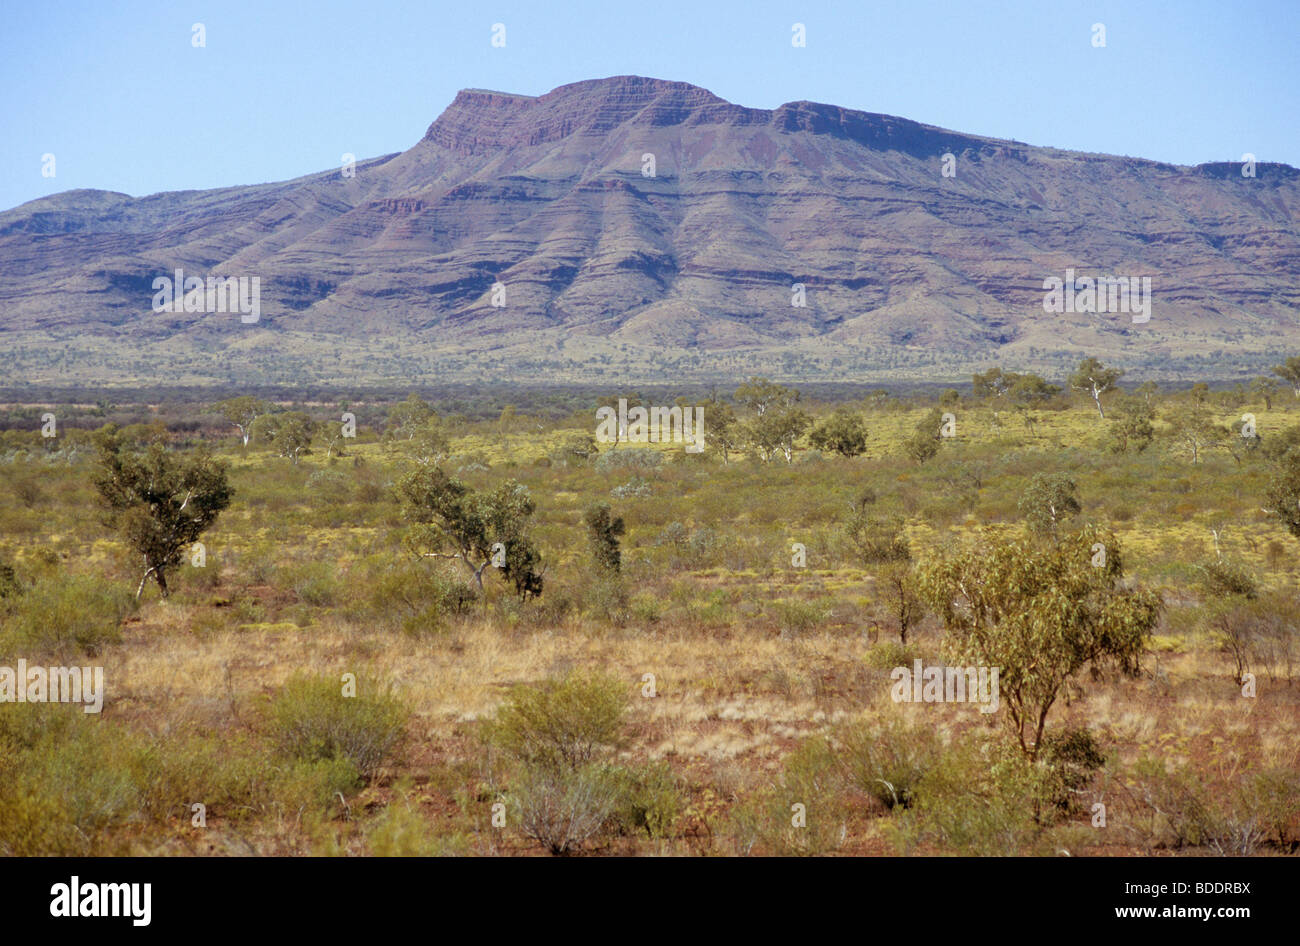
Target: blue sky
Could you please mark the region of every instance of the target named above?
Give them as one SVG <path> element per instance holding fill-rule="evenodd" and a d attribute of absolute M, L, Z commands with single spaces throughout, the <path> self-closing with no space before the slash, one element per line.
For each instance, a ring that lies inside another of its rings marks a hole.
<path fill-rule="evenodd" d="M 1272 0 L 1243 4 L 1184 2 L 859 0 L 844 3 L 627 0 L 620 2 L 336 2 L 45 2 L 19 5 L 10 0 L 0 37 L 0 209 L 71 188 L 99 188 L 135 194 L 280 180 L 337 166 L 344 151 L 363 158 L 405 149 L 415 143 L 461 87 L 479 87 L 534 94 L 581 79 L 632 73 L 691 82 L 739 104 L 770 109 L 786 101 L 810 100 L 893 114 L 962 131 L 1072 149 L 1139 156 L 1183 164 L 1240 159 L 1243 153 L 1300 166 L 1300 1 Z M 492 24 L 506 24 L 506 48 L 490 45 Z M 807 47 L 791 46 L 791 27 L 806 24 Z M 1093 23 L 1106 26 L 1106 48 L 1092 46 Z M 193 23 L 205 24 L 206 47 L 191 45 Z M 55 155 L 55 177 L 42 177 L 43 155 Z"/>

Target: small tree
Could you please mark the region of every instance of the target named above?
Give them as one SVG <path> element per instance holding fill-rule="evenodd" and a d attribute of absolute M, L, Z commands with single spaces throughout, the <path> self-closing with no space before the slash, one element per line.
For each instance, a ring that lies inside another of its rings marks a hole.
<path fill-rule="evenodd" d="M 13 565 L 5 561 L 0 560 L 0 601 L 17 598 L 23 592 L 23 587 L 18 579 Z"/>
<path fill-rule="evenodd" d="M 909 630 L 918 623 L 925 612 L 925 602 L 921 595 L 916 573 L 909 562 L 895 562 L 884 567 L 878 577 L 887 611 L 897 625 L 901 644 L 906 645 Z"/>
<path fill-rule="evenodd" d="M 252 425 L 256 419 L 270 411 L 270 406 L 266 401 L 250 396 L 241 396 L 218 402 L 215 406 L 225 419 L 239 430 L 243 443 L 246 448 L 250 440 Z"/>
<path fill-rule="evenodd" d="M 416 394 L 412 393 L 407 399 L 394 405 L 389 409 L 384 434 L 385 440 L 412 440 L 427 421 L 436 416 L 432 407 Z"/>
<path fill-rule="evenodd" d="M 573 433 L 568 435 L 558 448 L 553 451 L 550 456 L 550 460 L 564 466 L 587 463 L 599 455 L 599 450 L 595 439 L 587 433 Z"/>
<path fill-rule="evenodd" d="M 296 467 L 300 456 L 310 453 L 310 446 L 317 431 L 317 426 L 307 414 L 297 411 L 292 411 L 265 415 L 258 419 L 255 428 L 258 437 L 269 444 L 278 456 L 289 458 Z"/>
<path fill-rule="evenodd" d="M 450 439 L 440 418 L 435 414 L 430 413 L 410 430 L 403 428 L 407 435 L 401 441 L 403 449 L 408 458 L 421 465 L 437 464 L 448 458 L 451 452 Z"/>
<path fill-rule="evenodd" d="M 1113 411 L 1109 429 L 1109 438 L 1108 447 L 1112 453 L 1143 452 L 1153 440 L 1155 433 L 1153 425 L 1154 413 L 1149 404 L 1141 398 L 1127 398 Z"/>
<path fill-rule="evenodd" d="M 791 463 L 795 443 L 800 434 L 810 425 L 811 419 L 805 412 L 797 408 L 770 407 L 747 425 L 748 441 L 765 462 L 770 462 L 779 451 L 787 461 Z"/>
<path fill-rule="evenodd" d="M 1258 433 L 1256 439 L 1260 441 L 1260 453 L 1271 461 L 1282 461 L 1291 451 L 1300 451 L 1300 425 L 1292 425 L 1273 434 L 1265 441 Z"/>
<path fill-rule="evenodd" d="M 972 384 L 972 394 L 974 398 L 982 400 L 993 400 L 1007 398 L 1018 403 L 1027 404 L 1049 400 L 1060 393 L 1060 388 L 1050 384 L 1040 376 L 1034 373 L 1024 373 L 1008 372 L 998 367 L 981 374 L 974 374 Z"/>
<path fill-rule="evenodd" d="M 1202 402 L 1192 401 L 1173 409 L 1167 419 L 1171 425 L 1173 440 L 1183 449 L 1194 464 L 1199 462 L 1202 454 L 1207 450 L 1223 443 L 1228 433 L 1226 429 L 1214 423 L 1209 408 Z"/>
<path fill-rule="evenodd" d="M 1273 373 L 1279 376 L 1291 386 L 1295 397 L 1300 399 L 1300 355 L 1287 357 L 1283 364 L 1277 365 L 1272 369 Z"/>
<path fill-rule="evenodd" d="M 1101 400 L 1102 395 L 1114 389 L 1116 383 L 1124 372 L 1119 369 L 1106 367 L 1097 358 L 1089 357 L 1081 361 L 1078 367 L 1069 380 L 1070 387 L 1088 396 L 1094 403 L 1102 420 L 1105 416 Z"/>
<path fill-rule="evenodd" d="M 1123 588 L 1120 549 L 1114 536 L 1091 526 L 1047 546 L 1020 541 L 1002 542 L 943 558 L 921 571 L 921 591 L 947 629 L 945 649 L 950 661 L 1000 669 L 1000 700 L 1005 703 L 1008 724 L 1020 747 L 1030 759 L 1036 759 L 1042 744 L 1046 720 L 1063 686 L 1085 667 L 1116 666 L 1123 674 L 1136 674 L 1146 641 L 1158 619 L 1162 603 L 1156 593 Z M 1097 543 L 1105 546 L 1105 565 L 1093 565 Z"/>
<path fill-rule="evenodd" d="M 1292 451 L 1283 456 L 1276 471 L 1266 488 L 1264 499 L 1264 510 L 1275 519 L 1294 537 L 1300 538 L 1300 452 Z"/>
<path fill-rule="evenodd" d="M 974 373 L 972 380 L 972 397 L 977 400 L 991 400 L 1005 397 L 1010 390 L 1017 377 L 1014 373 L 1006 372 L 1000 367 L 994 367 L 983 373 Z"/>
<path fill-rule="evenodd" d="M 1252 381 L 1250 388 L 1251 395 L 1257 397 L 1263 401 L 1266 410 L 1272 410 L 1273 398 L 1277 396 L 1280 389 L 1280 384 L 1276 379 L 1265 376 L 1259 376 Z"/>
<path fill-rule="evenodd" d="M 788 388 L 762 377 L 751 377 L 737 389 L 734 396 L 735 400 L 761 418 L 771 409 L 792 409 L 800 398 L 800 394 L 796 389 Z"/>
<path fill-rule="evenodd" d="M 494 490 L 479 492 L 452 478 L 437 466 L 423 466 L 414 470 L 400 481 L 397 490 L 404 503 L 404 515 L 413 526 L 407 538 L 413 549 L 423 557 L 459 559 L 470 569 L 481 591 L 483 570 L 495 560 L 503 578 L 512 583 L 521 598 L 540 596 L 543 585 L 540 556 L 526 531 L 535 507 L 526 487 L 513 480 L 502 482 Z"/>
<path fill-rule="evenodd" d="M 1039 473 L 1032 478 L 1019 501 L 1019 509 L 1031 531 L 1041 535 L 1053 534 L 1065 520 L 1078 514 L 1081 510 L 1075 482 L 1068 475 Z"/>
<path fill-rule="evenodd" d="M 346 438 L 343 432 L 343 424 L 339 421 L 328 419 L 321 421 L 314 426 L 313 439 L 320 441 L 326 447 L 326 459 L 333 457 L 336 451 L 339 457 L 346 456 L 343 445 Z"/>
<path fill-rule="evenodd" d="M 621 554 L 618 537 L 624 534 L 625 528 L 623 519 L 612 517 L 609 505 L 605 503 L 597 503 L 587 508 L 584 514 L 584 523 L 587 530 L 593 561 L 599 569 L 617 574 L 621 567 Z"/>
<path fill-rule="evenodd" d="M 852 457 L 860 455 L 866 451 L 867 433 L 865 425 L 860 415 L 845 408 L 839 408 L 818 424 L 810 433 L 809 438 L 811 445 L 820 451 L 833 451 L 845 457 Z"/>
<path fill-rule="evenodd" d="M 1014 381 L 1009 392 L 1012 400 L 1018 403 L 1031 404 L 1045 402 L 1062 393 L 1060 387 L 1049 383 L 1042 377 L 1034 373 L 1026 373 L 1014 376 Z"/>
<path fill-rule="evenodd" d="M 875 493 L 868 489 L 863 491 L 851 507 L 851 513 L 844 525 L 845 534 L 854 547 L 863 563 L 872 564 L 909 561 L 911 555 L 902 517 L 872 515 L 871 508 L 876 502 Z"/>
<path fill-rule="evenodd" d="M 726 402 L 712 395 L 703 405 L 705 421 L 705 446 L 715 446 L 720 451 L 724 466 L 729 462 L 730 453 L 743 448 L 745 431 L 737 419 L 733 408 Z"/>
<path fill-rule="evenodd" d="M 510 446 L 510 437 L 520 428 L 523 418 L 518 413 L 514 405 L 508 404 L 501 411 L 496 424 L 502 446 L 508 450 Z"/>
<path fill-rule="evenodd" d="M 155 441 L 143 453 L 128 452 L 115 425 L 109 425 L 98 434 L 98 468 L 93 482 L 109 512 L 110 520 L 120 531 L 128 545 L 143 557 L 144 571 L 135 596 L 138 600 L 149 577 L 153 578 L 165 598 L 169 593 L 167 574 L 181 563 L 191 547 L 229 504 L 233 491 L 227 481 L 227 467 L 204 454 L 180 458 Z"/>
<path fill-rule="evenodd" d="M 932 408 L 918 424 L 913 435 L 904 444 L 904 449 L 907 455 L 919 464 L 923 464 L 938 453 L 942 437 L 943 420 L 941 411 Z"/>

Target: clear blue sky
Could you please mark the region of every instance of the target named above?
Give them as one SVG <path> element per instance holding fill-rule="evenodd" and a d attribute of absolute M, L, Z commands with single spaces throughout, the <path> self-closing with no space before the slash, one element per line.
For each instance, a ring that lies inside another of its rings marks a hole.
<path fill-rule="evenodd" d="M 929 0 L 678 2 L 664 0 L 403 2 L 315 0 L 307 2 L 9 2 L 0 39 L 0 210 L 60 190 L 95 187 L 135 194 L 280 180 L 337 166 L 344 151 L 363 158 L 405 149 L 415 143 L 461 87 L 480 87 L 532 94 L 583 79 L 631 73 L 692 82 L 738 104 L 767 108 L 804 98 L 903 116 L 952 129 L 1065 148 L 1138 156 L 1185 164 L 1255 157 L 1300 166 L 1300 0 L 1128 2 L 1054 0 L 933 2 Z M 806 24 L 807 48 L 791 47 L 791 24 Z M 206 27 L 206 48 L 191 46 L 191 26 L 198 21 Z M 506 48 L 491 47 L 491 27 L 506 24 Z M 1106 48 L 1092 47 L 1092 23 L 1106 25 Z M 55 154 L 56 178 L 41 177 L 42 154 Z"/>

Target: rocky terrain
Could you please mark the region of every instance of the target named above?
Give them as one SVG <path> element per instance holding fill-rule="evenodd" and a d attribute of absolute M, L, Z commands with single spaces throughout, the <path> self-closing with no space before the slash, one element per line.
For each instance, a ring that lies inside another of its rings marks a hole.
<path fill-rule="evenodd" d="M 145 196 L 80 189 L 31 202 L 0 214 L 0 387 L 79 381 L 193 383 L 360 383 L 400 380 L 628 381 L 739 376 L 756 370 L 783 377 L 831 380 L 955 379 L 995 362 L 1057 373 L 1085 352 L 1147 377 L 1232 377 L 1258 372 L 1300 342 L 1300 170 L 1262 163 L 1249 178 L 1238 163 L 1179 166 L 1132 158 L 1065 151 L 953 132 L 895 117 L 797 101 L 770 111 L 736 106 L 690 84 L 626 76 L 565 85 L 539 97 L 464 89 L 410 150 L 280 183 Z M 1150 276 L 1151 320 L 1137 325 L 1126 314 L 1045 313 L 1043 281 L 1071 269 L 1081 276 Z M 230 313 L 152 311 L 153 281 L 178 269 L 195 274 L 259 277 L 262 315 L 251 325 Z M 804 306 L 792 305 L 795 283 L 804 285 Z"/>

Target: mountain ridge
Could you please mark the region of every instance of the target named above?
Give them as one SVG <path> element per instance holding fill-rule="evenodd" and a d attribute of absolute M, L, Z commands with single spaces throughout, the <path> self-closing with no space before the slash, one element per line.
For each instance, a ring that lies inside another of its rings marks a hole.
<path fill-rule="evenodd" d="M 1086 351 L 1141 371 L 1246 373 L 1300 340 L 1300 170 L 1261 162 L 1250 179 L 1232 162 L 1185 165 L 1064 150 L 956 132 L 893 116 L 798 100 L 767 110 L 736 105 L 690 83 L 632 76 L 574 82 L 538 96 L 464 88 L 410 149 L 285 181 L 134 197 L 88 188 L 44 197 L 0 214 L 0 337 L 10 352 L 0 380 L 56 383 L 79 369 L 98 381 L 291 381 L 321 374 L 338 383 L 479 376 L 584 379 L 604 371 L 621 378 L 736 376 L 752 371 L 831 380 L 953 376 L 999 361 L 1026 367 L 1059 366 Z M 1152 275 L 1153 321 L 1141 326 L 1110 317 L 1045 317 L 1042 281 L 1069 268 L 1087 275 Z M 209 313 L 151 312 L 152 281 L 179 268 L 192 275 L 260 277 L 264 316 L 252 327 Z M 791 306 L 794 283 L 803 284 L 807 305 Z M 60 357 L 46 350 L 59 334 L 69 335 Z M 504 286 L 505 307 L 492 305 L 495 285 Z"/>

